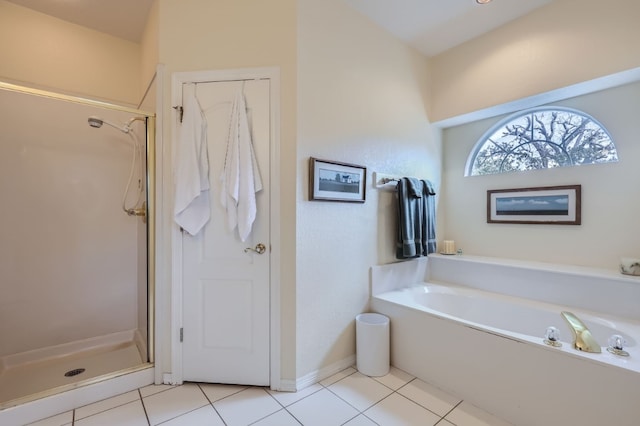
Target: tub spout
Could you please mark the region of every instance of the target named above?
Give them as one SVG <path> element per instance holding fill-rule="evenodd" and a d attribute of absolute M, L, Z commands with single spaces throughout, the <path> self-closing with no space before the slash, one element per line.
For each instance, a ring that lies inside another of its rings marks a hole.
<path fill-rule="evenodd" d="M 581 351 L 593 353 L 601 353 L 601 348 L 585 324 L 576 316 L 572 312 L 564 311 L 560 313 L 569 325 L 574 337 L 574 348 Z"/>

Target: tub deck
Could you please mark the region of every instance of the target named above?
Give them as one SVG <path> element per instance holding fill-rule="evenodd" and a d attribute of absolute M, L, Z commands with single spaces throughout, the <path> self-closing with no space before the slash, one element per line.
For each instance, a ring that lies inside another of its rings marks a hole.
<path fill-rule="evenodd" d="M 425 283 L 407 288 L 378 294 L 374 298 L 421 311 L 431 315 L 450 320 L 483 332 L 487 332 L 526 343 L 537 345 L 572 356 L 629 370 L 640 373 L 640 322 L 594 312 L 580 311 L 572 307 L 527 300 L 456 285 L 445 285 L 441 283 Z M 561 311 L 571 311 L 585 323 L 602 348 L 602 353 L 589 353 L 576 350 L 573 346 L 573 336 L 567 324 L 561 317 Z M 625 358 L 606 351 L 609 337 L 615 334 L 620 335 L 626 340 L 625 349 L 631 355 Z M 560 332 L 560 347 L 552 347 L 544 343 L 544 334 L 548 326 L 555 326 Z"/>
<path fill-rule="evenodd" d="M 640 415 L 640 406 L 637 402 L 640 385 L 638 334 L 640 327 L 640 280 L 607 272 L 597 272 L 495 259 L 477 258 L 466 256 L 436 256 L 372 268 L 372 311 L 387 315 L 391 320 L 391 364 L 408 372 L 517 425 L 566 424 L 601 425 L 605 424 L 636 425 Z M 563 348 L 554 348 L 541 342 L 546 326 L 564 324 L 559 312 L 565 308 L 572 311 L 591 327 L 601 345 L 606 346 L 609 333 L 624 334 L 629 342 L 630 358 L 618 357 L 603 350 L 602 354 L 586 354 L 572 348 L 570 331 L 562 332 Z M 430 285 L 433 298 L 429 307 L 427 290 Z"/>

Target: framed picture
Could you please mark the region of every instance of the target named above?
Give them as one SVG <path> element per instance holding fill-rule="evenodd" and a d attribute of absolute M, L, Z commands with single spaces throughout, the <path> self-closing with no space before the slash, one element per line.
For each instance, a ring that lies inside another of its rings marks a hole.
<path fill-rule="evenodd" d="M 323 160 L 311 157 L 309 166 L 310 170 L 310 200 L 317 201 L 334 201 L 364 203 L 365 199 L 366 167 L 352 164 Z"/>
<path fill-rule="evenodd" d="M 568 186 L 560 186 L 489 190 L 487 192 L 487 223 L 551 224 L 566 225 L 581 225 L 581 185 L 570 185 Z"/>

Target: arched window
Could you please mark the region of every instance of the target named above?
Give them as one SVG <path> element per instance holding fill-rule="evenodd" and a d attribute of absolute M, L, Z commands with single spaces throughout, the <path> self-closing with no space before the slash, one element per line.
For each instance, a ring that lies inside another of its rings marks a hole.
<path fill-rule="evenodd" d="M 520 112 L 504 119 L 484 134 L 474 147 L 467 161 L 465 176 L 470 176 L 580 165 L 613 162 L 618 161 L 617 150 L 607 130 L 596 120 L 587 114 L 577 110 L 559 107 L 543 107 Z"/>

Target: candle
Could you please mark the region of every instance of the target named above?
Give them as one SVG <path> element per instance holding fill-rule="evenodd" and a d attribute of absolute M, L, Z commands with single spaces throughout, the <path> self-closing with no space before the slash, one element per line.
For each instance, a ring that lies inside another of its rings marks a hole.
<path fill-rule="evenodd" d="M 456 252 L 455 245 L 455 241 L 451 240 L 445 240 L 443 241 L 444 245 L 444 249 L 443 253 L 446 254 L 453 254 Z"/>

